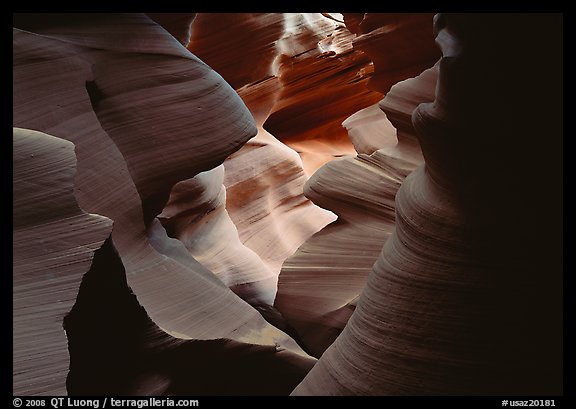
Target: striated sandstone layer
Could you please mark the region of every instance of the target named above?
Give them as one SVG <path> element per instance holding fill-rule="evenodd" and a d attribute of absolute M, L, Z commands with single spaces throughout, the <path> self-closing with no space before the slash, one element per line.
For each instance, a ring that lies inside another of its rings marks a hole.
<path fill-rule="evenodd" d="M 280 13 L 198 13 L 192 25 L 190 41 L 187 47 L 195 55 L 215 70 L 235 89 L 258 81 L 273 75 L 272 64 L 277 54 L 276 43 L 282 36 L 284 32 L 284 15 Z"/>
<path fill-rule="evenodd" d="M 255 395 L 287 395 L 314 363 L 309 359 L 297 356 L 276 345 L 258 345 L 226 339 L 198 340 L 186 340 L 171 336 L 152 322 L 127 285 L 125 270 L 110 238 L 96 253 L 90 270 L 84 277 L 75 305 L 64 321 L 70 352 L 70 370 L 67 380 L 67 392 L 72 395 L 165 396 L 232 395 L 236 396 Z M 175 242 L 170 248 L 164 247 L 163 251 L 178 259 Z M 186 250 L 179 255 L 186 257 Z"/>
<path fill-rule="evenodd" d="M 224 163 L 226 173 L 224 182 L 228 196 L 227 207 L 232 219 L 239 230 L 240 240 L 249 248 L 253 250 L 273 273 L 277 277 L 285 260 L 294 253 L 305 240 L 335 219 L 333 214 L 317 206 L 303 195 L 304 186 L 308 179 L 301 158 L 296 152 L 279 141 L 262 127 L 277 95 L 270 91 L 278 88 L 278 78 L 272 77 L 260 83 L 241 88 L 238 93 L 254 115 L 259 134 L 250 140 L 238 151 L 228 157 Z"/>
<path fill-rule="evenodd" d="M 359 109 L 374 104 L 381 98 L 381 94 L 367 89 L 365 85 L 372 73 L 371 61 L 363 53 L 352 48 L 352 42 L 355 36 L 347 30 L 343 23 L 335 21 L 319 13 L 199 13 L 194 21 L 189 49 L 216 70 L 242 95 L 242 88 L 248 89 L 272 77 L 279 78 L 279 86 L 275 92 L 273 104 L 266 108 L 270 114 L 263 120 L 263 128 L 276 138 L 299 153 L 306 173 L 311 174 L 323 164 L 337 157 L 354 154 L 354 150 L 340 124 L 347 117 Z"/>
<path fill-rule="evenodd" d="M 254 116 L 259 129 L 258 135 L 225 161 L 227 196 L 227 211 L 237 227 L 241 242 L 258 254 L 276 276 L 279 272 L 282 264 L 311 234 L 333 220 L 333 216 L 322 212 L 303 197 L 302 192 L 306 177 L 302 173 L 300 160 L 273 137 L 278 138 L 299 152 L 305 169 L 311 173 L 325 162 L 343 154 L 356 154 L 341 122 L 360 107 L 367 106 L 379 100 L 381 94 L 367 90 L 366 84 L 371 74 L 371 62 L 364 53 L 351 48 L 354 37 L 341 23 L 335 23 L 318 13 L 226 14 L 201 14 L 195 18 L 189 49 L 207 61 L 235 86 Z M 366 141 L 378 139 L 370 130 L 361 131 L 358 123 L 353 135 L 361 135 Z M 260 61 L 256 70 L 239 69 L 254 60 Z M 280 115 L 288 116 L 289 120 L 274 127 Z M 297 138 L 303 138 L 301 142 L 284 138 L 289 131 Z M 417 73 L 418 67 L 404 67 L 407 71 Z M 374 260 L 379 249 L 377 243 L 374 248 Z M 411 28 L 402 27 L 405 37 Z M 424 54 L 420 60 L 430 59 L 429 54 Z M 419 161 L 419 155 L 416 151 L 412 157 Z M 381 112 L 378 120 L 387 120 Z M 431 33 L 428 42 L 433 45 Z"/>
<path fill-rule="evenodd" d="M 276 293 L 277 277 L 262 261 L 258 255 L 240 242 L 237 229 L 226 209 L 226 190 L 223 184 L 224 178 L 224 166 L 220 165 L 212 170 L 200 173 L 193 178 L 178 183 L 172 188 L 170 199 L 158 217 L 170 237 L 178 239 L 196 260 L 211 271 L 229 288 L 250 304 L 272 304 Z"/>
<path fill-rule="evenodd" d="M 399 129 L 420 102 L 433 100 L 437 69 L 433 67 L 415 78 L 403 81 L 394 86 L 382 102 L 385 113 L 376 105 L 360 111 L 343 122 L 359 154 L 354 158 L 345 158 L 333 161 L 320 168 L 308 181 L 305 193 L 313 202 L 336 213 L 339 220 L 325 228 L 310 239 L 291 257 L 284 263 L 279 280 L 279 289 L 275 305 L 298 334 L 311 354 L 318 358 L 341 332 L 354 310 L 358 297 L 365 285 L 368 276 L 385 242 L 394 228 L 394 197 L 404 178 L 423 162 L 413 131 L 396 134 L 396 130 L 387 117 L 390 113 Z"/>
<path fill-rule="evenodd" d="M 282 88 L 277 101 L 264 125 L 265 129 L 301 155 L 306 170 L 310 175 L 326 162 L 342 156 L 356 154 L 346 132 L 341 125 L 342 121 L 359 109 L 374 104 L 383 96 L 379 93 L 368 89 L 366 85 L 373 72 L 372 62 L 365 54 L 353 48 L 352 43 L 355 36 L 347 30 L 344 24 L 332 22 L 318 13 L 310 13 L 303 16 L 287 16 L 285 35 L 279 41 L 279 54 L 276 61 L 277 72 Z"/>
<path fill-rule="evenodd" d="M 183 339 L 230 339 L 248 345 L 277 346 L 295 360 L 302 359 L 313 362 L 286 334 L 267 324 L 258 312 L 231 292 L 220 280 L 169 239 L 154 221 L 168 199 L 173 185 L 215 167 L 257 132 L 252 117 L 239 97 L 222 78 L 190 53 L 172 36 L 143 14 L 91 15 L 18 15 L 13 33 L 14 83 L 14 125 L 43 131 L 73 142 L 78 162 L 74 193 L 82 210 L 103 215 L 114 221 L 111 239 L 125 270 L 127 284 L 154 323 L 163 331 Z M 55 380 L 45 389 L 62 391 L 63 384 Z"/>
<path fill-rule="evenodd" d="M 319 169 L 309 182 L 305 192 L 317 204 L 339 214 L 339 221 L 327 227 L 310 239 L 284 264 L 279 281 L 279 291 L 275 305 L 295 329 L 310 353 L 319 357 L 341 332 L 354 310 L 357 299 L 365 284 L 368 275 L 384 244 L 394 227 L 394 196 L 405 176 L 424 161 L 410 119 L 413 111 L 419 103 L 433 100 L 438 68 L 434 66 L 416 77 L 400 82 L 390 89 L 390 85 L 378 83 L 382 92 L 390 91 L 380 103 L 358 111 L 341 123 L 359 156 L 332 162 Z M 404 58 L 379 65 L 379 69 L 395 70 L 396 80 L 401 75 L 409 76 L 420 72 L 423 64 L 432 65 L 439 53 L 433 45 L 430 14 L 427 21 L 424 15 L 386 15 L 361 13 L 356 15 L 344 14 L 349 31 L 360 34 L 364 33 L 392 55 L 406 49 Z M 382 61 L 372 47 L 358 47 L 356 37 L 353 47 L 361 49 L 372 59 Z M 411 47 L 413 38 L 419 38 L 418 47 Z M 422 33 L 423 27 L 431 28 L 425 37 Z M 431 50 L 421 51 L 428 44 Z"/>
<path fill-rule="evenodd" d="M 258 134 L 235 155 L 227 160 L 227 173 L 222 165 L 174 185 L 163 211 L 157 216 L 171 237 L 179 239 L 194 258 L 211 271 L 226 285 L 242 298 L 254 306 L 272 306 L 276 292 L 277 276 L 284 260 L 295 251 L 302 242 L 333 219 L 331 214 L 315 206 L 301 194 L 306 180 L 301 161 L 296 154 L 264 131 L 261 126 L 274 101 L 267 97 L 266 92 L 254 93 L 253 88 L 262 91 L 263 87 L 255 86 L 244 92 L 244 100 L 251 99 L 251 111 L 257 119 Z M 225 73 L 229 82 L 234 83 L 231 72 L 240 73 L 237 62 L 238 52 L 260 58 L 262 67 L 271 66 L 272 58 L 266 63 L 266 55 L 260 55 L 258 45 L 242 41 L 233 45 L 236 53 L 222 54 L 222 47 L 216 54 L 206 49 L 222 30 L 213 31 L 223 23 L 230 22 L 229 15 L 218 15 L 210 20 L 213 24 L 206 24 L 206 14 L 196 20 L 191 30 L 183 30 L 184 23 L 194 18 L 158 12 L 150 17 L 168 26 L 168 31 L 186 45 L 190 32 L 194 33 L 190 47 L 210 59 L 224 55 L 227 59 L 217 59 L 216 63 Z M 254 16 L 241 15 L 247 19 L 235 18 L 231 28 L 246 37 L 254 27 Z M 257 22 L 264 24 L 263 29 L 269 29 L 271 22 L 267 19 L 257 18 Z M 234 71 L 226 70 L 226 61 L 234 61 Z M 230 36 L 228 42 L 237 40 L 243 36 Z M 225 173 L 227 177 L 228 192 L 223 185 Z"/>
<path fill-rule="evenodd" d="M 298 38 L 310 35 L 311 29 L 306 26 L 298 33 L 285 33 L 287 17 L 280 13 L 262 14 L 231 14 L 199 14 L 192 27 L 192 37 L 188 48 L 207 61 L 222 74 L 227 81 L 237 87 L 238 93 L 254 117 L 259 132 L 239 150 L 225 160 L 224 184 L 226 188 L 226 211 L 237 229 L 241 243 L 256 254 L 265 265 L 242 268 L 244 274 L 252 275 L 254 279 L 246 280 L 231 288 L 239 294 L 253 293 L 259 277 L 267 279 L 266 297 L 249 300 L 253 305 L 264 304 L 272 305 L 276 291 L 277 277 L 284 261 L 310 236 L 335 219 L 334 215 L 316 206 L 303 195 L 304 185 L 308 178 L 304 170 L 302 161 L 296 152 L 285 145 L 264 129 L 263 125 L 278 100 L 282 87 L 280 80 L 272 75 L 274 62 L 279 52 L 276 42 L 283 36 Z M 230 257 L 238 269 L 243 262 L 242 258 Z M 258 60 L 257 69 L 240 69 L 254 62 Z M 220 265 L 220 256 L 213 260 Z"/>
<path fill-rule="evenodd" d="M 550 395 L 562 394 L 562 306 L 561 217 L 558 208 L 561 191 L 561 168 L 558 161 L 561 153 L 561 15 L 440 14 L 435 17 L 435 35 L 443 54 L 439 67 L 439 79 L 435 102 L 419 105 L 412 116 L 426 163 L 407 177 L 396 197 L 396 227 L 373 268 L 353 314 L 343 331 L 292 394 L 297 395 Z M 545 104 L 526 104 L 531 98 L 535 86 Z M 540 200 L 533 198 L 536 186 L 546 186 L 546 196 Z M 548 221 L 535 229 L 534 216 L 545 214 Z M 546 44 L 533 59 L 535 43 Z M 538 157 L 538 169 L 533 166 Z"/>
<path fill-rule="evenodd" d="M 356 35 L 353 45 L 354 49 L 367 53 L 374 65 L 374 73 L 367 85 L 370 88 L 386 94 L 393 85 L 400 81 L 418 74 L 427 68 L 440 57 L 440 52 L 434 44 L 434 39 L 431 35 L 433 13 L 343 13 L 344 21 L 348 29 Z"/>
<path fill-rule="evenodd" d="M 14 394 L 39 395 L 397 395 L 553 395 L 562 393 L 561 176 L 561 15 L 439 15 L 423 14 L 343 13 L 344 24 L 329 13 L 202 13 L 94 14 L 15 14 L 13 35 L 14 257 L 13 346 Z"/>
<path fill-rule="evenodd" d="M 83 276 L 89 269 L 94 251 L 98 250 L 113 229 L 111 220 L 95 214 L 89 214 L 80 209 L 74 196 L 74 178 L 76 171 L 76 161 L 73 143 L 44 133 L 26 129 L 13 128 L 13 313 L 13 394 L 18 395 L 61 395 L 66 393 L 65 384 L 69 363 L 67 339 L 62 326 L 62 320 L 73 306 Z"/>

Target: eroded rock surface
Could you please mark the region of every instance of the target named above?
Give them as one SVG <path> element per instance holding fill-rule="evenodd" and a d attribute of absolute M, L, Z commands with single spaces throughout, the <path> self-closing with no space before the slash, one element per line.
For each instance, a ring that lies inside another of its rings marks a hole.
<path fill-rule="evenodd" d="M 229 339 L 249 345 L 277 346 L 288 354 L 313 362 L 286 334 L 267 323 L 258 312 L 228 289 L 214 274 L 199 263 L 183 263 L 182 252 L 176 252 L 177 258 L 158 252 L 156 248 L 174 249 L 173 244 L 159 245 L 158 241 L 170 239 L 157 233 L 152 247 L 148 232 L 167 201 L 173 184 L 220 165 L 226 156 L 237 150 L 257 132 L 252 116 L 238 96 L 222 78 L 190 53 L 170 34 L 142 13 L 116 15 L 93 15 L 21 16 L 17 18 L 13 34 L 14 54 L 14 125 L 44 131 L 74 143 L 78 162 L 74 193 L 83 211 L 105 216 L 114 221 L 112 241 L 125 270 L 127 283 L 150 318 L 162 331 L 182 339 Z M 61 392 L 64 386 L 56 382 L 51 386 Z"/>
<path fill-rule="evenodd" d="M 561 221 L 556 209 L 560 192 L 560 169 L 556 162 L 561 152 L 561 82 L 554 73 L 561 65 L 560 16 L 439 14 L 435 18 L 436 40 L 444 53 L 439 65 L 438 85 L 434 102 L 419 105 L 412 116 L 426 163 L 408 176 L 396 196 L 396 227 L 377 260 L 344 330 L 292 394 L 296 395 L 503 395 L 510 392 L 520 395 L 561 394 L 562 271 L 559 254 Z M 524 85 L 535 77 L 548 105 L 544 108 L 519 103 L 530 99 L 530 90 Z M 546 245 L 535 239 L 531 221 L 536 213 L 550 215 L 550 221 L 538 229 L 538 235 L 546 238 Z M 534 186 L 546 186 L 552 200 L 533 201 Z M 533 40 L 551 44 L 533 65 Z M 536 156 L 545 163 L 546 175 L 529 167 Z M 533 334 L 534 327 L 544 332 Z"/>
<path fill-rule="evenodd" d="M 270 13 L 30 14 L 14 14 L 13 45 L 14 268 L 13 341 L 14 393 L 22 395 L 346 395 L 552 395 L 562 393 L 561 193 L 561 15 L 479 14 L 336 13 Z"/>
<path fill-rule="evenodd" d="M 65 382 L 69 366 L 68 343 L 62 324 L 63 317 L 72 309 L 83 276 L 89 269 L 95 251 L 99 249 L 112 230 L 112 220 L 96 214 L 88 214 L 79 207 L 74 196 L 74 177 L 76 173 L 76 162 L 73 143 L 54 136 L 27 129 L 13 128 L 13 310 L 13 394 L 18 395 L 65 395 Z"/>

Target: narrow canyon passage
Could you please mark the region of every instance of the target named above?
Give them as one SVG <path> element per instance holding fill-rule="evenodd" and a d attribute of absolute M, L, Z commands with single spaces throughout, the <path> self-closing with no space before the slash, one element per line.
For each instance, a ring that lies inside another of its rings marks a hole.
<path fill-rule="evenodd" d="M 14 395 L 392 395 L 557 394 L 562 392 L 562 278 L 559 200 L 561 191 L 561 74 L 561 26 L 558 15 L 391 13 L 131 13 L 15 14 L 13 33 L 14 280 L 13 325 Z M 530 45 L 537 36 L 549 46 L 535 60 Z M 527 107 L 535 89 L 547 104 Z M 536 217 L 548 220 L 529 241 Z M 531 325 L 544 329 L 547 335 L 528 336 Z M 547 200 L 537 197 L 534 186 L 546 186 Z M 529 113 L 531 121 L 518 120 Z"/>

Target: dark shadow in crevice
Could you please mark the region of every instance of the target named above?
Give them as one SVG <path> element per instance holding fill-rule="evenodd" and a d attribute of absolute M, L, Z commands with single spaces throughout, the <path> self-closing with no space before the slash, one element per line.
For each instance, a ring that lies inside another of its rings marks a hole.
<path fill-rule="evenodd" d="M 156 326 L 139 303 L 127 284 L 124 267 L 109 237 L 96 253 L 91 268 L 84 276 L 74 307 L 64 320 L 64 327 L 67 333 L 70 356 L 70 369 L 67 380 L 67 388 L 70 395 L 261 395 L 288 395 L 312 367 L 311 361 L 279 348 L 252 345 L 224 339 L 205 341 L 186 340 L 174 338 Z"/>

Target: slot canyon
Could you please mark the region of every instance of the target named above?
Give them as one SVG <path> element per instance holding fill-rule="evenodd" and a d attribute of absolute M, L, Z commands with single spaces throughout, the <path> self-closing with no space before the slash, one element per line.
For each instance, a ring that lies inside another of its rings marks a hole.
<path fill-rule="evenodd" d="M 17 13 L 13 15 L 13 347 L 13 395 L 18 396 L 263 396 L 431 396 L 559 396 L 563 394 L 563 43 L 562 14 L 523 13 Z"/>

